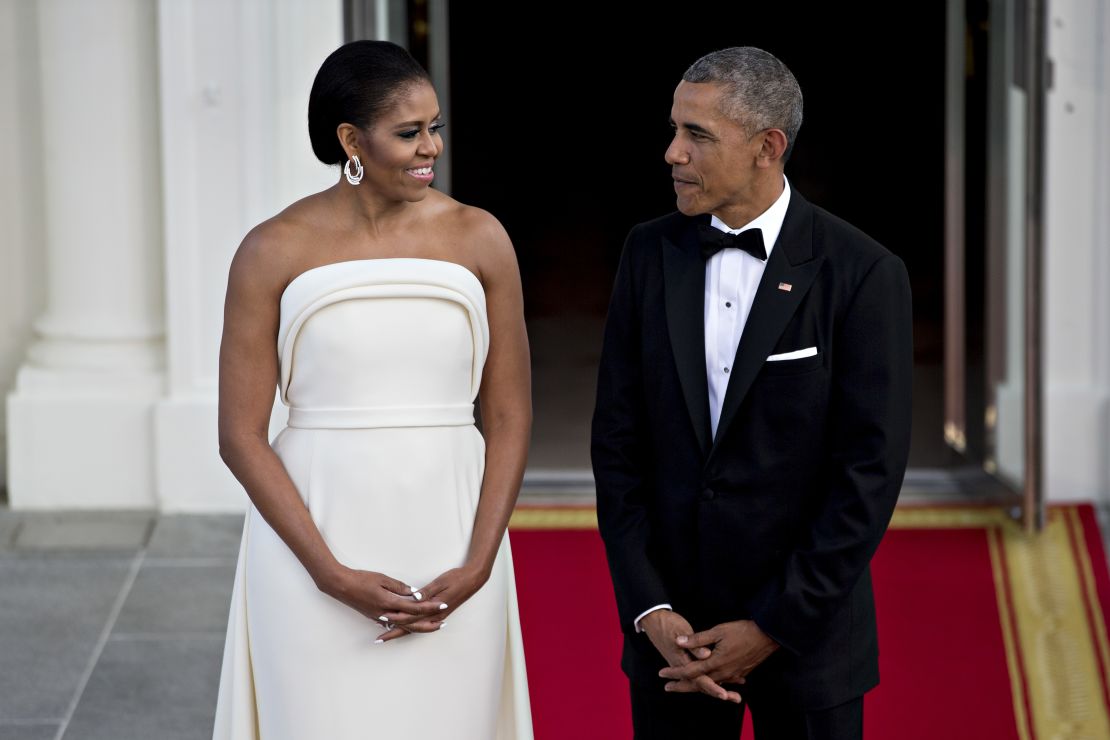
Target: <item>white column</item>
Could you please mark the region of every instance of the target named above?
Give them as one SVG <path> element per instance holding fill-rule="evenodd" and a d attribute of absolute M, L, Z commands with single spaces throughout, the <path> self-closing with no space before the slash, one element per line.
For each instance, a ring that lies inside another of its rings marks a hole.
<path fill-rule="evenodd" d="M 1049 500 L 1095 499 L 1110 503 L 1110 290 L 1110 129 L 1110 13 L 1104 4 L 1081 0 L 1054 0 L 1049 3 L 1048 52 L 1053 64 L 1053 86 L 1048 95 L 1047 142 L 1045 298 L 1045 391 L 1046 493 Z"/>
<path fill-rule="evenodd" d="M 166 163 L 165 214 L 169 392 L 155 410 L 159 507 L 168 511 L 241 510 L 247 499 L 218 456 L 217 421 L 218 355 L 228 268 L 234 251 L 248 230 L 299 198 L 332 185 L 340 173 L 315 161 L 307 134 L 307 100 L 312 81 L 323 59 L 342 42 L 342 1 L 308 2 L 301 0 L 160 0 L 158 5 L 163 157 Z M 280 406 L 271 427 L 276 431 L 285 421 Z"/>
<path fill-rule="evenodd" d="M 29 345 L 33 342 L 32 322 L 45 311 L 45 281 L 41 105 L 39 68 L 37 8 L 23 0 L 0 0 L 0 396 L 5 396 L 14 386 L 18 369 L 25 362 Z M 0 397 L 0 487 L 7 487 L 7 421 L 6 406 Z"/>
<path fill-rule="evenodd" d="M 149 507 L 154 505 L 151 409 L 162 392 L 161 206 L 154 7 L 144 0 L 45 0 L 39 4 L 39 42 L 42 86 L 42 126 L 47 276 L 47 310 L 34 325 L 36 337 L 8 402 L 11 504 L 19 508 L 96 507 Z"/>

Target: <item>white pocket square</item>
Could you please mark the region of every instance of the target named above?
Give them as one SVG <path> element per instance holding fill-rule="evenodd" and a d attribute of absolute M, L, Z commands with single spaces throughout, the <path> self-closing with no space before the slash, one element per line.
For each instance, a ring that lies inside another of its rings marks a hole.
<path fill-rule="evenodd" d="M 785 353 L 771 355 L 766 358 L 767 362 L 790 360 L 812 357 L 818 355 L 816 346 Z"/>

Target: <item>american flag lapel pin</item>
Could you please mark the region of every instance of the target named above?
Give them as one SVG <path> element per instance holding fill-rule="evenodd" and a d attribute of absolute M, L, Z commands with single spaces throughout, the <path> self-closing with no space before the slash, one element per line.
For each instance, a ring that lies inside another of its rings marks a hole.
<path fill-rule="evenodd" d="M 778 285 L 778 289 L 785 292 L 790 292 L 792 289 L 792 284 L 784 282 L 780 282 Z"/>

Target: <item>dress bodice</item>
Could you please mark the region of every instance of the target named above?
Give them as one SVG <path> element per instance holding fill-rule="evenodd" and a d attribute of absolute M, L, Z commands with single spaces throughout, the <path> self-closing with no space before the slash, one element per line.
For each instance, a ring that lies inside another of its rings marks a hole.
<path fill-rule="evenodd" d="M 488 324 L 483 286 L 471 270 L 451 261 L 413 258 L 383 258 L 345 261 L 312 268 L 293 279 L 282 294 L 278 341 L 281 399 L 292 409 L 351 411 L 373 409 L 378 414 L 387 409 L 409 418 L 420 409 L 449 408 L 472 410 L 488 349 Z"/>

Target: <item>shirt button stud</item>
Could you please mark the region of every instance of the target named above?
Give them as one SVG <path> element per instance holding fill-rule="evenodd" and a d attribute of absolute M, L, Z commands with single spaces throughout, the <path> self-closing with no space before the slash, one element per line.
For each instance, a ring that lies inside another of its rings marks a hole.
<path fill-rule="evenodd" d="M 731 308 L 732 304 L 731 303 L 726 301 L 725 305 L 727 308 Z"/>
<path fill-rule="evenodd" d="M 729 366 L 728 368 L 727 366 L 723 368 L 724 373 L 729 373 L 730 371 Z"/>
<path fill-rule="evenodd" d="M 708 501 L 712 501 L 715 497 L 715 493 L 711 488 L 707 488 L 702 491 L 702 499 Z"/>

